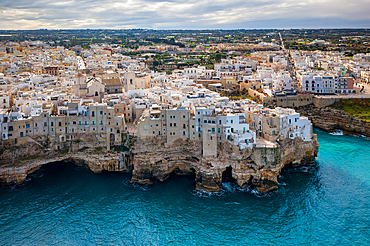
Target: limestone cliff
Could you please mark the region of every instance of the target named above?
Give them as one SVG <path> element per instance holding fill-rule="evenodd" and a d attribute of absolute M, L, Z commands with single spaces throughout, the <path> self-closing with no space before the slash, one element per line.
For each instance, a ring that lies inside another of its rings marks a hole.
<path fill-rule="evenodd" d="M 193 176 L 196 183 L 196 188 L 211 191 L 219 191 L 224 181 L 232 181 L 242 188 L 252 185 L 259 192 L 265 192 L 276 188 L 278 183 L 278 177 L 282 169 L 287 166 L 298 166 L 313 162 L 318 150 L 318 143 L 314 134 L 312 141 L 303 141 L 299 139 L 281 141 L 276 148 L 257 148 L 240 150 L 239 147 L 226 140 L 218 143 L 217 149 L 218 153 L 217 157 L 204 157 L 202 151 L 202 142 L 178 139 L 171 146 L 166 146 L 164 137 L 137 139 L 132 152 L 117 152 L 104 150 L 99 147 L 94 149 L 88 148 L 79 149 L 72 145 L 68 151 L 58 151 L 46 148 L 35 142 L 4 147 L 0 156 L 0 184 L 21 184 L 29 174 L 40 168 L 44 164 L 60 161 L 72 161 L 79 165 L 84 165 L 94 172 L 99 173 L 104 171 L 127 172 L 132 172 L 132 182 L 143 184 L 150 184 L 155 180 L 164 181 L 172 174 Z"/>
<path fill-rule="evenodd" d="M 336 129 L 340 129 L 350 134 L 357 134 L 366 136 L 370 138 L 370 124 L 366 122 L 361 120 L 360 118 L 354 117 L 340 110 L 335 109 L 327 107 L 321 108 L 317 108 L 312 105 L 306 107 L 302 107 L 296 111 L 305 116 L 309 118 L 313 125 L 318 128 L 328 132 L 332 132 L 336 130 Z"/>
<path fill-rule="evenodd" d="M 170 147 L 166 147 L 162 144 L 164 139 L 158 138 L 147 138 L 138 140 L 134 153 L 134 167 L 132 177 L 132 182 L 136 182 L 142 184 L 150 183 L 155 179 L 162 181 L 166 179 L 173 173 L 179 175 L 194 175 L 196 183 L 196 188 L 211 191 L 216 191 L 220 190 L 223 181 L 232 181 L 242 188 L 252 185 L 260 192 L 265 192 L 276 188 L 278 183 L 277 179 L 283 167 L 288 166 L 298 166 L 313 162 L 318 150 L 318 144 L 315 134 L 312 141 L 292 140 L 282 141 L 277 148 L 259 148 L 239 150 L 239 147 L 233 145 L 227 141 L 218 144 L 218 157 L 203 157 L 201 151 L 202 150 L 200 141 L 183 140 L 179 139 Z"/>
<path fill-rule="evenodd" d="M 63 153 L 63 152 L 45 148 L 34 142 L 28 142 L 28 143 L 11 146 L 3 146 L 1 155 L 0 156 L 0 184 L 5 185 L 15 185 L 20 184 L 25 181 L 27 176 L 37 170 L 44 165 L 49 163 L 63 161 L 69 161 L 74 162 L 78 165 L 84 165 L 95 173 L 99 173 L 105 171 L 109 171 L 128 172 L 132 170 L 132 155 L 126 152 L 120 153 L 95 153 L 91 150 L 85 151 L 79 150 L 81 151 Z"/>

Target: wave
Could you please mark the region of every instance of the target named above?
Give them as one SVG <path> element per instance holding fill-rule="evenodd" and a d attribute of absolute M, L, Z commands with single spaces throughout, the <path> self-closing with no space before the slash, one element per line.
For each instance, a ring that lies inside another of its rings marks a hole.
<path fill-rule="evenodd" d="M 219 197 L 225 195 L 226 192 L 225 191 L 221 189 L 220 191 L 212 192 L 207 191 L 203 190 L 198 190 L 194 189 L 192 193 L 194 195 L 201 198 L 202 198 Z"/>

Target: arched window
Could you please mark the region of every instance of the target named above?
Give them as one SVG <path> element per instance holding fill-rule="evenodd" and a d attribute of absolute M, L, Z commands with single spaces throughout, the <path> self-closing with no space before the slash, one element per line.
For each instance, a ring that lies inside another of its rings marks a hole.
<path fill-rule="evenodd" d="M 98 92 L 96 90 L 95 92 L 95 96 L 98 96 Z"/>

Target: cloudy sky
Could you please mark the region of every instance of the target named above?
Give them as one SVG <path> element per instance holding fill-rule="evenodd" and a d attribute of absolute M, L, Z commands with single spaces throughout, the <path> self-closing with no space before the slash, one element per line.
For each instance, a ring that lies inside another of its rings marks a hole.
<path fill-rule="evenodd" d="M 0 29 L 39 29 L 43 28 L 54 29 L 95 28 L 142 28 L 165 29 L 196 29 L 277 28 L 347 28 L 351 27 L 370 28 L 370 0 L 364 0 L 230 0 L 169 0 L 165 1 L 155 0 L 128 0 L 124 1 L 110 0 L 69 0 L 65 1 L 51 0 L 0 0 Z"/>

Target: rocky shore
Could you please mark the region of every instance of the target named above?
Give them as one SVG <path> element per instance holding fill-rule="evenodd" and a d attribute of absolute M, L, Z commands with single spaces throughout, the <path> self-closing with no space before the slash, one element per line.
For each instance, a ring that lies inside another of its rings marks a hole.
<path fill-rule="evenodd" d="M 100 153 L 95 153 L 91 150 L 81 150 L 68 153 L 63 153 L 44 148 L 36 143 L 28 143 L 5 148 L 0 157 L 0 185 L 17 185 L 25 181 L 28 175 L 37 170 L 44 165 L 49 163 L 63 161 L 73 162 L 77 165 L 84 165 L 94 172 L 99 173 L 104 171 L 123 172 L 132 172 L 132 181 L 141 184 L 150 184 L 155 180 L 164 181 L 173 174 L 193 176 L 196 182 L 196 188 L 208 191 L 220 191 L 223 182 L 227 181 L 236 183 L 239 187 L 244 188 L 251 186 L 261 193 L 276 189 L 278 182 L 278 176 L 284 167 L 292 167 L 313 163 L 318 151 L 318 143 L 314 134 L 312 141 L 303 141 L 299 139 L 281 141 L 276 148 L 258 148 L 239 150 L 239 148 L 227 142 L 222 142 L 218 144 L 219 155 L 215 158 L 203 157 L 201 142 L 188 140 L 184 141 L 180 139 L 169 147 L 164 147 L 162 138 L 154 138 L 138 139 L 131 152 L 124 152 L 104 151 Z"/>
<path fill-rule="evenodd" d="M 364 121 L 359 118 L 355 117 L 344 112 L 340 110 L 335 109 L 328 107 L 318 108 L 311 105 L 299 108 L 297 111 L 302 115 L 308 117 L 311 122 L 312 122 L 313 126 L 325 131 L 329 132 L 333 132 L 337 129 L 341 129 L 347 134 L 363 135 L 364 136 L 370 137 L 370 123 Z"/>

